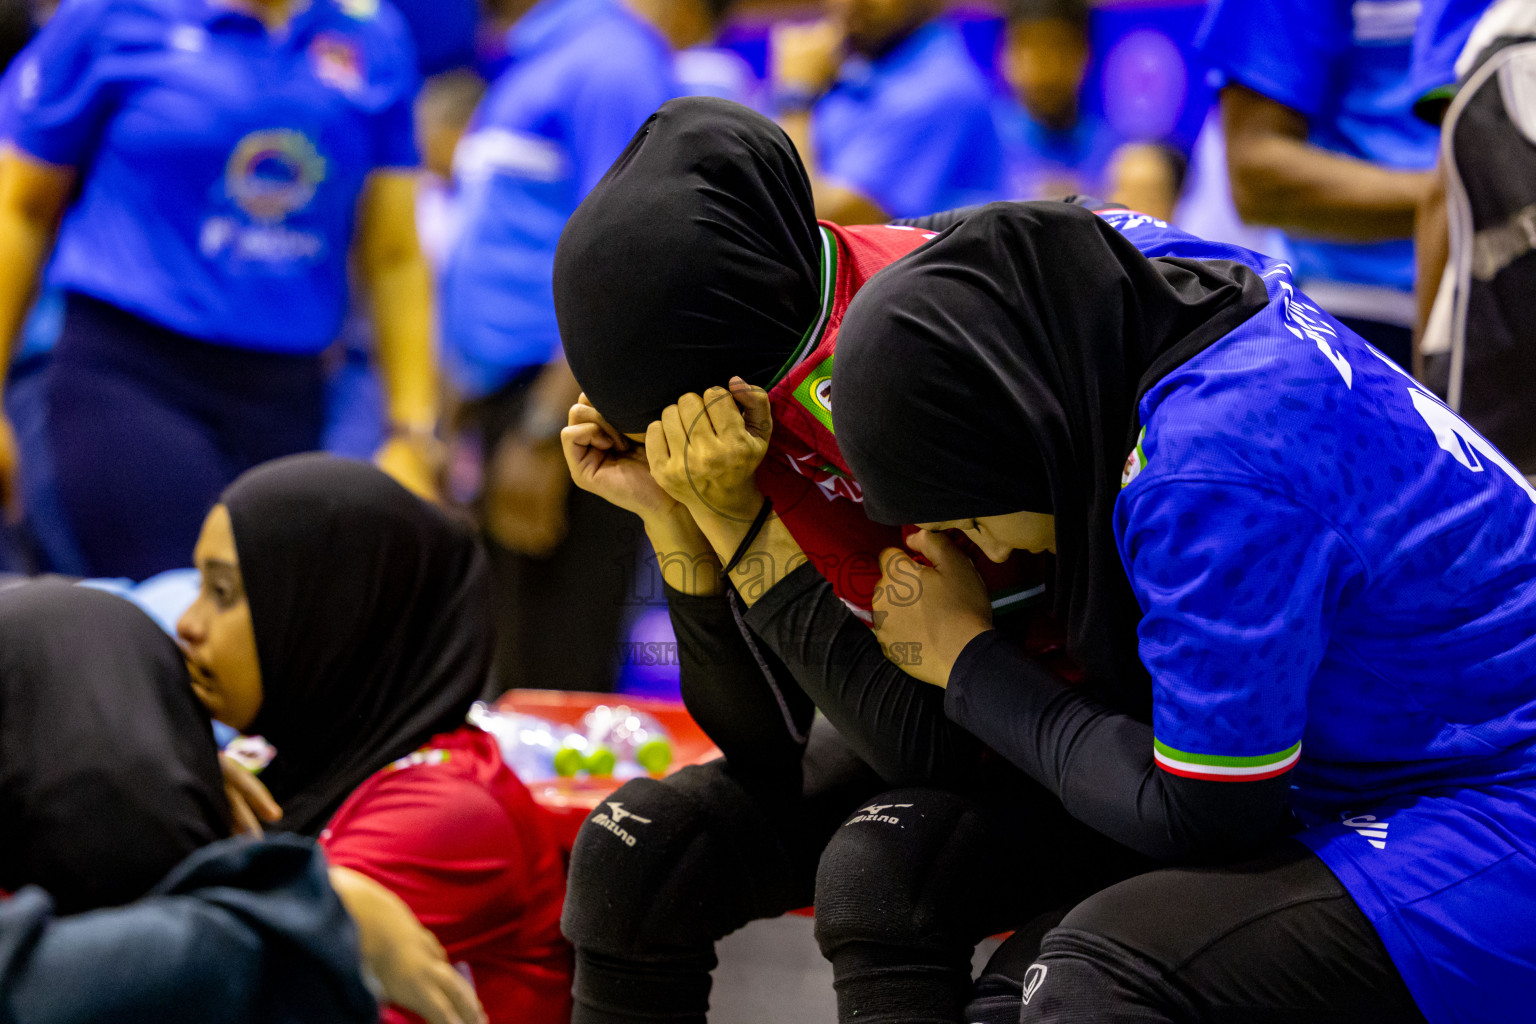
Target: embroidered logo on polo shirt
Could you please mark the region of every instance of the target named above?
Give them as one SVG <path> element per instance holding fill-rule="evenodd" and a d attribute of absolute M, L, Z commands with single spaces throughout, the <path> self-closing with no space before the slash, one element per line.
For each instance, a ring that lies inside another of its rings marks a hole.
<path fill-rule="evenodd" d="M 355 40 L 343 34 L 334 32 L 324 32 L 316 35 L 308 50 L 312 71 L 320 82 L 349 95 L 359 93 L 365 84 L 365 78 L 361 48 Z"/>
<path fill-rule="evenodd" d="M 319 185 L 326 178 L 327 164 L 310 139 L 300 132 L 289 129 L 268 129 L 250 133 L 238 142 L 226 166 L 226 187 L 229 195 L 245 212 L 258 221 L 276 222 L 303 208 L 312 200 Z"/>

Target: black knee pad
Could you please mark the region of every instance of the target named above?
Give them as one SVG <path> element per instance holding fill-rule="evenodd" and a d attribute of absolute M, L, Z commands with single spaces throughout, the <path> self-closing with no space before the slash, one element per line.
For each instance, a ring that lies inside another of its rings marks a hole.
<path fill-rule="evenodd" d="M 946 791 L 917 788 L 888 791 L 856 811 L 835 834 L 822 855 L 816 882 L 815 932 L 823 953 L 829 958 L 848 943 L 868 943 L 917 949 L 969 948 L 992 929 L 1007 925 L 996 920 L 998 899 L 994 890 L 1011 847 L 1006 830 L 997 828 L 996 811 Z"/>
<path fill-rule="evenodd" d="M 596 808 L 579 830 L 572 852 L 561 930 L 577 948 L 616 957 L 662 957 L 697 953 L 751 920 L 784 912 L 809 898 L 809 879 L 796 886 L 769 814 L 724 769 L 723 762 L 685 768 L 665 780 L 642 778 L 627 782 Z"/>

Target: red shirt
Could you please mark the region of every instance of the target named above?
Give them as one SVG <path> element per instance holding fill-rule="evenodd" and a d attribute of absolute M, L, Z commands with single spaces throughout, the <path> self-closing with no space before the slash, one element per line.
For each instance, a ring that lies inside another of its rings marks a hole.
<path fill-rule="evenodd" d="M 341 806 L 319 840 L 331 863 L 362 872 L 399 896 L 443 945 L 451 961 L 467 972 L 492 1024 L 558 1024 L 570 1021 L 571 1008 L 572 952 L 558 930 L 565 889 L 565 856 L 555 839 L 545 811 L 536 805 L 527 789 L 503 763 L 495 739 L 471 725 L 434 737 L 425 747 L 370 776 Z M 415 1016 L 391 1007 L 383 1014 L 386 1022 L 416 1021 Z"/>
<path fill-rule="evenodd" d="M 874 274 L 935 236 L 933 232 L 891 225 L 839 226 L 822 222 L 824 237 L 835 244 L 825 246 L 821 316 L 769 393 L 774 420 L 770 450 L 756 476 L 760 489 L 773 500 L 774 510 L 807 555 L 845 602 L 866 618 L 880 574 L 879 551 L 902 546 L 902 538 L 915 528 L 877 525 L 864 516 L 861 491 L 838 448 L 833 427 L 831 383 L 838 333 L 847 308 L 856 293 Z M 1040 557 L 1021 553 L 1002 566 L 990 562 L 957 533 L 951 535 L 969 551 L 991 591 L 994 609 L 999 611 L 1044 593 L 1044 567 Z M 1053 639 L 1029 646 L 1050 649 Z"/>

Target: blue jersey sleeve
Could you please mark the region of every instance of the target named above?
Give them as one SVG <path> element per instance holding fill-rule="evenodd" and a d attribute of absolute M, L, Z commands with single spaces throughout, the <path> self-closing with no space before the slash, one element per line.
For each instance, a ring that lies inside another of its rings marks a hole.
<path fill-rule="evenodd" d="M 1205 58 L 1226 82 L 1239 84 L 1310 117 L 1319 116 L 1339 91 L 1338 65 L 1351 43 L 1350 4 L 1335 0 L 1218 0 L 1210 7 L 1196 43 Z"/>
<path fill-rule="evenodd" d="M 112 12 L 112 0 L 73 0 L 63 5 L 19 58 L 15 70 L 14 142 L 20 149 L 47 163 L 74 167 L 87 163 L 113 107 L 112 87 L 102 57 L 110 36 L 103 30 Z"/>
<path fill-rule="evenodd" d="M 1217 781 L 1239 781 L 1271 777 L 1287 771 L 1297 760 L 1307 719 L 1307 691 L 1328 646 L 1341 591 L 1360 572 L 1353 548 L 1314 512 L 1251 485 L 1169 479 L 1134 482 L 1117 503 L 1115 521 L 1121 556 L 1144 614 L 1139 630 L 1139 651 L 1154 683 L 1154 743 L 1156 764 L 1174 774 Z"/>
<path fill-rule="evenodd" d="M 571 149 L 579 198 L 585 197 L 606 172 L 647 118 L 673 94 L 669 79 L 615 61 L 612 65 L 594 65 L 582 78 L 573 96 L 571 108 Z"/>
<path fill-rule="evenodd" d="M 1003 190 L 1001 146 L 989 106 L 979 102 L 957 106 L 939 103 L 882 105 L 871 112 L 852 136 L 838 141 L 835 147 L 823 147 L 820 173 L 829 180 L 848 187 L 871 199 L 890 217 L 915 217 L 970 203 L 991 201 L 1000 198 Z M 991 194 L 956 195 L 955 181 L 991 180 Z M 974 173 L 976 163 L 986 163 L 983 173 Z"/>

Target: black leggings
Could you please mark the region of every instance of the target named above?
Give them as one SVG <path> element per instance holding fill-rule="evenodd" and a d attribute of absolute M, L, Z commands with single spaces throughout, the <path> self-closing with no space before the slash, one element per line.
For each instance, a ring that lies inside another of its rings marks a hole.
<path fill-rule="evenodd" d="M 724 761 L 687 768 L 663 781 L 639 778 L 620 788 L 579 831 L 572 856 L 562 928 L 576 949 L 574 1024 L 616 1024 L 633 1021 L 704 1024 L 716 940 L 747 923 L 815 902 L 817 942 L 833 967 L 840 1020 L 862 1024 L 1008 1024 L 1017 1019 L 1019 996 L 1003 982 L 979 1016 L 972 1013 L 971 955 L 978 940 L 1054 908 L 1056 920 L 1084 896 L 1148 868 L 1150 863 L 1069 819 L 1053 797 L 999 761 L 962 795 L 934 788 L 888 789 L 835 732 L 817 727 L 805 756 L 803 793 L 788 800 L 742 785 Z"/>
<path fill-rule="evenodd" d="M 1267 854 L 1239 864 L 1220 867 L 1165 869 L 1141 875 L 1107 888 L 1076 906 L 1055 929 L 1023 929 L 995 953 L 978 986 L 994 997 L 1023 1002 L 1021 1024 L 1355 1024 L 1424 1024 L 1424 1020 L 1371 924 L 1323 862 L 1300 844 L 1288 839 Z"/>

